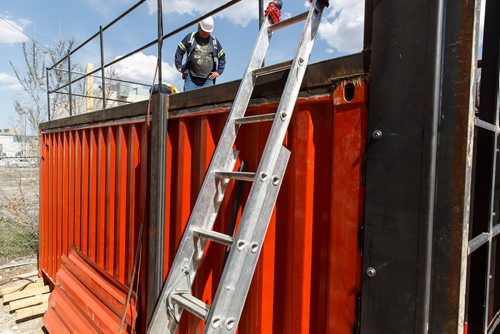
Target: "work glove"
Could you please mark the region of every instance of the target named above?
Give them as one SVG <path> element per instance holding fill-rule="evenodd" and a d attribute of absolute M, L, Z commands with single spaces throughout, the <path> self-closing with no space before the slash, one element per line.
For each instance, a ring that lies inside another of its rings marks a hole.
<path fill-rule="evenodd" d="M 273 24 L 279 23 L 280 21 L 280 17 L 282 5 L 282 1 L 280 0 L 274 0 L 269 3 L 267 8 L 265 12 L 265 16 L 269 18 L 270 22 Z"/>

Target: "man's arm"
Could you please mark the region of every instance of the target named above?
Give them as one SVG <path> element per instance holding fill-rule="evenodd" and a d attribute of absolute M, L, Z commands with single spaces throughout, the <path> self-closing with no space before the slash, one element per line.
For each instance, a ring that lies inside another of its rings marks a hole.
<path fill-rule="evenodd" d="M 218 60 L 218 64 L 217 69 L 218 74 L 220 75 L 224 72 L 226 61 L 226 57 L 225 52 L 218 40 L 217 39 L 218 49 L 219 50 L 220 50 L 217 56 Z"/>
<path fill-rule="evenodd" d="M 178 45 L 175 55 L 175 65 L 178 71 L 182 73 L 183 71 L 183 67 L 182 62 L 184 54 L 187 52 L 188 43 L 189 39 L 189 35 L 187 35 Z"/>

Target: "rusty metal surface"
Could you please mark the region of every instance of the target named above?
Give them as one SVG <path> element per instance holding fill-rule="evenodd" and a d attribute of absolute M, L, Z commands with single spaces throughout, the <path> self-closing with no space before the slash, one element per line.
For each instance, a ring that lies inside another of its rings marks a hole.
<path fill-rule="evenodd" d="M 124 307 L 126 296 L 126 288 L 115 282 L 104 272 L 92 266 L 90 259 L 86 259 L 73 249 L 68 257 L 62 256 L 62 265 L 57 272 L 55 289 L 51 294 L 49 300 L 49 307 L 44 317 L 44 326 L 52 333 L 118 333 L 121 318 L 124 313 Z M 134 295 L 127 311 L 123 333 L 132 333 L 137 315 L 135 304 L 136 297 Z"/>
<path fill-rule="evenodd" d="M 365 148 L 367 84 L 363 77 L 345 81 L 338 81 L 320 94 L 304 91 L 299 99 L 285 144 L 292 150 L 292 156 L 240 325 L 240 333 L 271 332 L 320 332 L 351 333 L 356 326 L 357 301 L 361 288 L 361 254 L 357 240 L 362 219 L 364 190 L 362 184 L 362 168 Z M 151 148 L 149 134 L 144 120 L 121 120 L 118 108 L 113 121 L 90 125 L 67 122 L 61 130 L 49 125 L 42 132 L 40 250 L 40 269 L 52 281 L 63 262 L 62 257 L 74 246 L 117 281 L 128 287 L 138 227 L 146 212 L 149 168 L 147 163 Z M 167 139 L 165 143 L 166 157 L 164 277 L 173 258 L 184 227 L 223 127 L 228 109 L 220 102 L 201 114 L 180 113 L 169 121 Z M 205 261 L 195 284 L 195 293 L 209 303 L 216 288 L 221 270 L 225 250 L 213 244 L 206 253 L 212 260 Z M 254 124 L 243 127 L 237 145 L 250 170 L 256 168 L 269 128 L 269 124 Z M 145 247 L 140 272 L 141 281 L 138 298 L 138 331 L 145 329 L 142 319 L 147 313 L 148 264 L 157 259 L 149 258 Z M 224 202 L 217 225 L 221 231 L 230 225 L 234 194 Z M 278 104 L 272 99 L 266 99 L 250 105 L 249 114 L 273 113 Z M 201 328 L 198 320 L 188 317 L 180 328 L 184 334 Z M 345 101 L 345 89 L 348 84 L 355 92 L 351 101 Z M 249 190 L 245 184 L 243 188 L 243 200 Z M 146 229 L 146 241 L 151 237 Z"/>

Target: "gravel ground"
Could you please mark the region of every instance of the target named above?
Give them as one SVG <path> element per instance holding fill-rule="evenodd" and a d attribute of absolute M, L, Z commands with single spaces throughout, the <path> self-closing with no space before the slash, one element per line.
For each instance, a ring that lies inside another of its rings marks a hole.
<path fill-rule="evenodd" d="M 42 328 L 42 316 L 34 318 L 21 322 L 16 322 L 15 315 L 14 313 L 10 313 L 8 304 L 3 305 L 3 299 L 0 308 L 0 334 L 23 333 L 37 334 L 46 332 Z M 0 282 L 4 282 L 0 287 L 6 287 L 26 284 L 27 281 L 23 280 L 14 281 L 7 283 L 5 283 L 10 278 L 19 274 L 31 272 L 37 270 L 36 265 L 29 265 L 31 266 L 26 266 L 9 269 L 0 270 Z M 31 258 L 24 258 L 20 259 L 16 259 L 15 262 L 27 262 L 35 259 Z M 5 261 L 0 260 L 1 263 L 5 264 Z"/>

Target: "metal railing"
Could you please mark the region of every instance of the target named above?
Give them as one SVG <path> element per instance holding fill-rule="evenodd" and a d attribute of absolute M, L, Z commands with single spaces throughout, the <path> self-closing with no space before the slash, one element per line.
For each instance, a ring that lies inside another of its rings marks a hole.
<path fill-rule="evenodd" d="M 140 0 L 120 15 L 105 26 L 99 26 L 99 31 L 94 34 L 85 41 L 73 49 L 68 51 L 67 55 L 46 69 L 47 103 L 48 120 L 51 121 L 51 95 L 56 94 L 69 95 L 69 115 L 73 117 L 72 103 L 73 105 L 73 97 L 78 97 L 94 99 L 100 99 L 102 102 L 102 109 L 106 109 L 107 101 L 130 103 L 129 101 L 110 98 L 106 96 L 106 80 L 127 83 L 146 87 L 150 87 L 150 84 L 141 83 L 125 80 L 107 77 L 105 75 L 105 69 L 120 62 L 127 58 L 152 46 L 157 45 L 157 68 L 158 72 L 157 79 L 159 86 L 162 81 L 162 72 L 161 68 L 162 60 L 162 49 L 163 41 L 192 26 L 206 18 L 216 14 L 240 2 L 242 0 L 232 0 L 201 16 L 165 34 L 163 32 L 163 21 L 162 0 L 157 0 L 157 18 L 158 34 L 157 38 L 130 52 L 107 63 L 105 63 L 104 33 L 114 25 L 146 2 L 146 0 Z M 71 62 L 72 56 L 86 45 L 95 40 L 99 37 L 100 49 L 100 67 L 86 73 L 82 73 L 71 69 Z M 93 96 L 85 94 L 77 94 L 71 91 L 72 85 L 90 76 L 101 79 L 102 92 L 100 96 Z M 67 83 L 61 85 L 51 90 L 49 78 L 51 71 L 61 71 L 67 73 L 68 78 Z M 262 22 L 263 0 L 259 0 L 259 27 Z M 67 69 L 57 67 L 65 62 L 67 63 Z M 72 78 L 72 74 L 78 74 L 76 78 Z M 66 88 L 68 91 L 61 91 Z"/>

